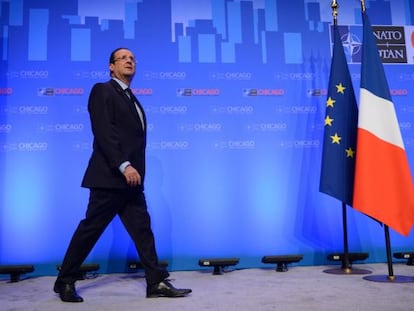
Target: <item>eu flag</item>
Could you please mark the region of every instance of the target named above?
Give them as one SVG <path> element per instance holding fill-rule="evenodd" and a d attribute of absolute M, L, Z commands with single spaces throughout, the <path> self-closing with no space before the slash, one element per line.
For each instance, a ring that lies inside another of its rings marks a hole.
<path fill-rule="evenodd" d="M 324 122 L 324 135 L 320 186 L 319 190 L 351 206 L 353 201 L 354 171 L 355 167 L 356 147 L 356 137 L 358 122 L 358 110 L 349 70 L 337 25 L 333 25 L 333 49 L 330 72 L 329 83 L 326 105 L 326 110 Z"/>

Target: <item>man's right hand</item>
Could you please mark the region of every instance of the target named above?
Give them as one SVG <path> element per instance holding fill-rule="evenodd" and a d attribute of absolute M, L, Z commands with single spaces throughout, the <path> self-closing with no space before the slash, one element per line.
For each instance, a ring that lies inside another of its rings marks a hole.
<path fill-rule="evenodd" d="M 140 174 L 138 172 L 133 166 L 129 165 L 125 168 L 124 172 L 124 176 L 128 185 L 132 187 L 139 185 L 141 185 L 141 181 L 142 182 Z"/>

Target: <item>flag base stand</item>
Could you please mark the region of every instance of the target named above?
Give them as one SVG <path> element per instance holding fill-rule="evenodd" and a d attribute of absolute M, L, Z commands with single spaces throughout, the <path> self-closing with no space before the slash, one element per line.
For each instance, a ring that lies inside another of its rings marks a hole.
<path fill-rule="evenodd" d="M 369 281 L 377 282 L 396 283 L 407 283 L 414 282 L 414 277 L 405 276 L 399 275 L 394 276 L 384 275 L 373 275 L 369 276 L 366 276 L 362 278 Z"/>
<path fill-rule="evenodd" d="M 339 261 L 343 262 L 340 268 L 332 268 L 323 271 L 326 273 L 341 275 L 360 275 L 373 273 L 369 270 L 352 268 L 352 263 L 355 261 L 359 261 L 367 259 L 369 255 L 368 253 L 350 253 L 347 251 L 344 253 L 337 253 L 329 254 L 327 257 L 328 260 Z M 347 240 L 344 240 L 345 247 L 347 250 Z M 344 219 L 344 227 L 347 225 Z M 345 232 L 344 235 L 346 234 L 346 230 Z"/>
<path fill-rule="evenodd" d="M 342 275 L 358 275 L 369 274 L 373 273 L 369 270 L 364 269 L 348 268 L 334 268 L 330 269 L 327 269 L 323 271 L 323 272 L 331 274 Z"/>
<path fill-rule="evenodd" d="M 362 278 L 369 281 L 377 282 L 390 283 L 407 283 L 414 282 L 414 277 L 398 275 L 394 275 L 392 262 L 391 251 L 391 246 L 389 233 L 389 229 L 388 225 L 384 225 L 384 229 L 386 245 L 386 250 L 388 270 L 388 275 L 376 275 L 366 276 Z"/>

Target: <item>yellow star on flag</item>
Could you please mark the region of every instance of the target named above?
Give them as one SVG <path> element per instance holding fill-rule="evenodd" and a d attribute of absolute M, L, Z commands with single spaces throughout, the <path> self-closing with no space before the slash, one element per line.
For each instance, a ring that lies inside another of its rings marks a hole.
<path fill-rule="evenodd" d="M 348 149 L 347 147 L 346 151 L 345 149 L 347 157 L 354 158 L 355 152 L 350 146 Z"/>
<path fill-rule="evenodd" d="M 332 124 L 334 120 L 335 119 L 333 119 L 329 117 L 331 116 L 327 115 L 324 122 L 326 126 L 327 125 L 332 126 Z"/>
<path fill-rule="evenodd" d="M 337 135 L 339 134 L 335 133 L 335 134 L 336 135 L 330 136 L 332 140 L 332 143 L 340 144 L 341 137 Z"/>
<path fill-rule="evenodd" d="M 346 87 L 343 86 L 342 83 L 339 83 L 337 86 L 336 84 L 337 92 L 340 93 L 344 94 L 344 92 L 346 88 Z"/>
<path fill-rule="evenodd" d="M 330 97 L 329 97 L 326 102 L 326 106 L 329 107 L 334 107 L 335 100 L 334 100 Z"/>

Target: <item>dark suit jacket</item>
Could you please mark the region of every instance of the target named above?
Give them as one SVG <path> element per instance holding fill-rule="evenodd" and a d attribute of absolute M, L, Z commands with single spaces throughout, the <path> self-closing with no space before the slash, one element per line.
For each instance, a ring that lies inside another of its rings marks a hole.
<path fill-rule="evenodd" d="M 93 145 L 93 151 L 82 182 L 82 187 L 91 188 L 112 188 L 116 189 L 128 187 L 125 178 L 118 168 L 124 161 L 130 161 L 132 166 L 140 173 L 143 182 L 145 174 L 145 160 L 146 132 L 142 127 L 140 119 L 135 107 L 121 87 L 116 81 L 112 79 L 105 83 L 98 83 L 94 85 L 91 91 L 88 102 L 88 109 L 90 116 L 92 131 L 94 136 Z M 134 97 L 142 112 L 144 117 L 144 124 L 146 129 L 146 121 L 144 111 L 136 98 Z"/>

